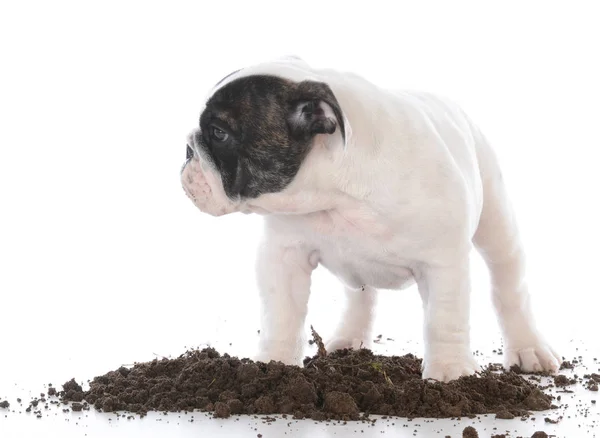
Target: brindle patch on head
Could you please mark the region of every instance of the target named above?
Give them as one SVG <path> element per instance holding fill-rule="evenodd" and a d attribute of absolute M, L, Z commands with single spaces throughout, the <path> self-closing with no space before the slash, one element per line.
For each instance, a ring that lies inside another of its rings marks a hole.
<path fill-rule="evenodd" d="M 200 118 L 200 137 L 195 139 L 220 172 L 226 194 L 231 198 L 255 198 L 261 194 L 281 191 L 293 180 L 311 146 L 313 137 L 320 133 L 333 133 L 339 125 L 343 136 L 344 131 L 342 111 L 328 84 L 319 82 L 307 81 L 296 83 L 274 76 L 256 75 L 236 79 L 215 92 L 208 102 Z"/>

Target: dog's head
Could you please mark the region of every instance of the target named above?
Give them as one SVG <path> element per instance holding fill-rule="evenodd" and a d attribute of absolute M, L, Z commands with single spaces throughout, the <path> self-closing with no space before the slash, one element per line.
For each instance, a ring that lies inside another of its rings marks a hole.
<path fill-rule="evenodd" d="M 309 79 L 295 80 L 276 68 L 262 69 L 236 72 L 222 80 L 211 93 L 200 116 L 199 124 L 188 137 L 186 161 L 182 170 L 182 182 L 186 192 L 200 210 L 213 215 L 220 215 L 236 211 L 240 205 L 249 200 L 255 200 L 263 195 L 281 192 L 293 181 L 314 144 L 315 137 L 321 134 L 330 135 L 337 132 L 341 142 L 345 142 L 345 122 L 341 107 L 329 86 L 324 82 Z"/>

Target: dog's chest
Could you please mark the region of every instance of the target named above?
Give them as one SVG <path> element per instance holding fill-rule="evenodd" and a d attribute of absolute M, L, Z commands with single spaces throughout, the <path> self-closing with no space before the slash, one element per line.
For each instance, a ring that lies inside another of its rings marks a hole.
<path fill-rule="evenodd" d="M 319 251 L 320 263 L 341 280 L 346 286 L 356 289 L 366 285 L 382 289 L 402 289 L 414 284 L 413 272 L 409 269 L 408 263 L 403 264 L 396 259 L 392 263 L 383 251 L 378 254 L 376 249 L 370 250 L 363 248 L 358 249 L 353 245 L 340 244 L 336 246 L 330 245 L 321 245 Z"/>
<path fill-rule="evenodd" d="M 369 210 L 354 210 L 342 212 L 334 211 L 314 213 L 299 219 L 296 225 L 310 248 L 317 252 L 319 262 L 349 287 L 358 288 L 364 285 L 386 289 L 398 289 L 410 286 L 413 282 L 413 277 L 408 260 L 404 259 L 402 254 L 398 254 L 397 249 L 403 246 L 403 236 L 395 230 L 393 224 Z"/>

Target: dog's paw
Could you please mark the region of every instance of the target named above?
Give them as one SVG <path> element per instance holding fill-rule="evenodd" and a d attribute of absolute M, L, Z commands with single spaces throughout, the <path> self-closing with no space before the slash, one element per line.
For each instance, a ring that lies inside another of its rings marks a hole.
<path fill-rule="evenodd" d="M 357 338 L 345 337 L 339 336 L 335 336 L 325 343 L 325 348 L 328 353 L 338 350 L 347 349 L 352 349 L 357 350 L 361 348 L 370 348 L 370 343 Z"/>
<path fill-rule="evenodd" d="M 468 376 L 480 371 L 480 367 L 470 353 L 467 357 L 461 358 L 450 358 L 446 360 L 433 360 L 424 362 L 422 374 L 423 379 L 431 379 L 443 382 L 448 382 L 457 379 L 462 376 Z"/>
<path fill-rule="evenodd" d="M 252 359 L 256 362 L 270 363 L 270 361 L 281 362 L 286 365 L 302 365 L 302 360 L 298 357 L 296 357 L 292 354 L 287 353 L 283 352 L 273 352 L 261 352 L 255 355 Z"/>
<path fill-rule="evenodd" d="M 271 361 L 281 362 L 287 365 L 302 365 L 303 353 L 303 343 L 299 340 L 295 341 L 291 340 L 286 340 L 284 341 L 264 338 L 259 341 L 258 352 L 253 358 L 252 360 L 267 363 Z"/>
<path fill-rule="evenodd" d="M 559 369 L 561 362 L 561 357 L 553 350 L 551 346 L 542 340 L 538 340 L 531 345 L 522 347 L 509 347 L 504 350 L 505 358 L 504 365 L 506 369 L 510 369 L 511 367 L 517 365 L 523 372 L 540 372 L 544 371 L 552 373 L 556 373 Z"/>

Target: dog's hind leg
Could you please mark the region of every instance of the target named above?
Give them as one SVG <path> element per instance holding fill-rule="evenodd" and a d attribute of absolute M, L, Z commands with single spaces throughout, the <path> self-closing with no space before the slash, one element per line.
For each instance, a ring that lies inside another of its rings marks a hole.
<path fill-rule="evenodd" d="M 483 136 L 478 137 L 478 157 L 483 186 L 483 208 L 478 227 L 472 241 L 489 267 L 493 302 L 505 342 L 505 367 L 517 365 L 524 371 L 557 371 L 560 364 L 560 357 L 543 338 L 536 327 L 526 280 L 525 255 L 513 209 L 507 195 L 506 190 L 495 154 Z"/>
<path fill-rule="evenodd" d="M 358 289 L 346 287 L 345 290 L 346 300 L 345 309 L 336 329 L 331 339 L 327 341 L 326 349 L 331 352 L 339 349 L 352 348 L 356 350 L 360 348 L 370 348 L 371 344 L 374 315 L 377 294 L 377 290 L 369 286 L 365 286 Z"/>

